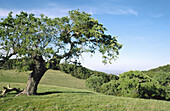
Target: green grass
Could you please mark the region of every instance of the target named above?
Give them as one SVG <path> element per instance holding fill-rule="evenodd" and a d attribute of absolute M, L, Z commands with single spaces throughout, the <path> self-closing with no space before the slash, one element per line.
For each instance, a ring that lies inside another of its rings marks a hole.
<path fill-rule="evenodd" d="M 29 96 L 11 97 L 15 95 L 15 93 L 7 94 L 7 97 L 4 97 L 0 98 L 0 111 L 35 111 L 89 111 L 169 111 L 170 107 L 170 102 L 166 101 L 154 100 L 143 99 L 131 98 L 122 97 L 110 96 L 97 93 L 94 92 L 87 89 L 84 84 L 85 81 L 71 77 L 71 76 L 62 72 L 51 70 L 49 70 L 43 78 L 38 88 L 38 91 L 39 95 L 35 96 Z M 3 73 L 3 78 L 1 73 L 0 75 L 0 88 L 6 85 L 10 82 L 11 83 L 11 87 L 19 87 L 24 88 L 26 84 L 24 81 L 25 80 L 24 77 L 27 76 L 28 72 L 21 74 L 13 75 L 12 72 L 14 71 L 3 71 L 9 73 Z M 13 80 L 14 76 L 16 80 Z M 19 80 L 22 78 L 23 80 Z"/>
<path fill-rule="evenodd" d="M 65 87 L 81 89 L 88 89 L 85 84 L 85 80 L 78 79 L 74 77 L 73 77 L 69 74 L 63 73 L 65 72 L 50 70 L 48 70 L 42 78 L 40 82 L 40 84 L 51 85 L 55 85 Z M 7 84 L 18 83 L 26 83 L 28 78 L 28 73 L 29 75 L 30 71 L 26 72 L 16 72 L 12 70 L 1 70 L 0 73 L 0 89 L 1 87 L 2 82 L 7 82 Z"/>
<path fill-rule="evenodd" d="M 28 75 L 30 72 L 29 71 L 27 72 L 17 72 L 14 70 L 0 70 L 0 82 L 4 82 L 15 83 L 25 83 L 27 81 Z"/>
<path fill-rule="evenodd" d="M 81 79 L 78 79 L 74 77 L 69 74 L 63 73 L 65 72 L 50 70 L 48 70 L 40 82 L 40 84 L 56 85 L 59 86 L 72 88 L 83 89 L 88 89 L 85 84 L 85 80 Z"/>

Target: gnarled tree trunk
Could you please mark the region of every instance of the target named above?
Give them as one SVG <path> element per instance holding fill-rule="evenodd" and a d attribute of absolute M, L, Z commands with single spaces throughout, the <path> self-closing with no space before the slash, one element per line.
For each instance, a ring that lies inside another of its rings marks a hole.
<path fill-rule="evenodd" d="M 45 63 L 46 64 L 42 57 L 43 56 L 35 56 L 34 58 L 35 62 L 35 66 L 34 66 L 32 74 L 31 72 L 28 79 L 27 85 L 24 91 L 17 95 L 15 96 L 23 95 L 21 94 L 33 95 L 37 94 L 37 88 L 40 81 L 42 77 L 48 69 L 45 67 Z"/>

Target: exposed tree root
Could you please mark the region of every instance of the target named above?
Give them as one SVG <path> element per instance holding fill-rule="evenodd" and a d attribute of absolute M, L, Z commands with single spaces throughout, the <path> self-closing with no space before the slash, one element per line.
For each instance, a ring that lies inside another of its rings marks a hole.
<path fill-rule="evenodd" d="M 24 95 L 30 96 L 31 95 L 25 92 L 27 91 L 24 90 L 22 91 L 15 96 L 15 97 L 19 96 Z"/>
<path fill-rule="evenodd" d="M 12 92 L 13 91 L 17 91 L 15 92 L 20 93 L 24 91 L 25 90 L 20 90 L 20 88 L 17 88 L 13 87 L 15 88 L 10 88 L 10 84 L 8 84 L 7 87 L 3 87 L 4 90 L 0 91 L 1 92 L 1 96 L 4 97 L 6 93 Z"/>

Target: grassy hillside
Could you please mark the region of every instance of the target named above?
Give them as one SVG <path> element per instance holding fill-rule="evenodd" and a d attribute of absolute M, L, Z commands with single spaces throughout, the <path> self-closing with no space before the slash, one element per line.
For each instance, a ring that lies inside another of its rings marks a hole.
<path fill-rule="evenodd" d="M 7 97 L 1 97 L 0 100 L 0 110 L 4 111 L 8 110 L 9 111 L 14 111 L 14 110 L 18 111 L 22 110 L 27 111 L 34 111 L 32 110 L 39 111 L 56 111 L 54 110 L 63 111 L 81 111 L 79 110 L 86 111 L 168 111 L 170 108 L 170 102 L 166 101 L 151 100 L 130 98 L 120 97 L 110 96 L 97 93 L 90 91 L 85 87 L 84 80 L 82 80 L 74 78 L 67 74 L 62 73 L 62 72 L 51 70 L 49 70 L 43 78 L 38 88 L 38 91 L 39 95 L 37 96 L 29 96 L 11 97 L 15 95 L 14 93 L 8 94 Z M 16 73 L 13 71 L 2 71 L 2 73 L 0 73 L 0 89 L 9 83 L 11 83 L 11 87 L 23 87 L 24 89 L 27 79 L 27 74 L 29 74 L 29 72 L 23 73 Z"/>
<path fill-rule="evenodd" d="M 64 73 L 60 71 L 48 70 L 45 74 L 40 82 L 40 84 L 53 85 L 55 85 L 65 87 L 81 89 L 87 89 L 87 87 L 85 85 L 85 80 L 78 79 L 74 77 L 73 77 L 69 74 Z M 0 73 L 0 86 L 3 86 L 1 85 L 3 82 L 12 83 L 26 83 L 28 78 L 28 74 L 31 72 L 27 71 L 29 72 L 18 72 L 11 70 L 1 70 Z"/>

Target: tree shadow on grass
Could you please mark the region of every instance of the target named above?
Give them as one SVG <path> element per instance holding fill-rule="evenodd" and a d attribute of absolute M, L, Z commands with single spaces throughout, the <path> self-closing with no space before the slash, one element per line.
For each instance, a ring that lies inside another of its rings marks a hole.
<path fill-rule="evenodd" d="M 83 92 L 69 91 L 46 91 L 48 92 L 38 93 L 36 94 L 39 95 L 46 95 L 60 93 L 79 93 L 82 94 L 80 93 L 89 94 L 94 94 L 91 92 Z"/>

